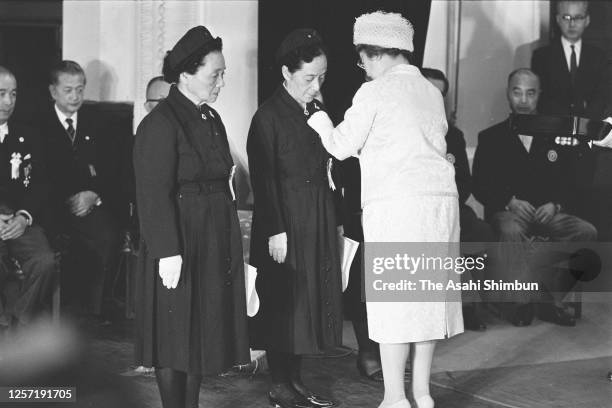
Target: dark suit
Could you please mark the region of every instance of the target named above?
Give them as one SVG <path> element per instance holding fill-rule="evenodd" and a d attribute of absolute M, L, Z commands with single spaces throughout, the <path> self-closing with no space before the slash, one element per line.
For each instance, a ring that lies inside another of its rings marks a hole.
<path fill-rule="evenodd" d="M 26 210 L 33 218 L 34 224 L 27 227 L 20 237 L 0 242 L 0 254 L 2 261 L 0 268 L 0 286 L 4 289 L 3 294 L 7 299 L 5 318 L 11 317 L 23 323 L 29 320 L 48 304 L 56 277 L 54 273 L 55 269 L 54 255 L 42 230 L 37 224 L 41 211 L 47 200 L 49 188 L 44 160 L 42 141 L 38 133 L 32 128 L 9 121 L 9 132 L 0 146 L 0 205 L 2 214 L 12 214 L 20 210 Z M 12 271 L 12 259 L 17 261 L 23 274 L 18 285 L 9 285 L 7 281 L 15 278 Z M 13 174 L 12 168 L 16 166 L 17 173 Z M 3 302 L 0 302 L 1 311 Z"/>
<path fill-rule="evenodd" d="M 92 293 L 86 295 L 94 314 L 100 313 L 105 276 L 115 261 L 118 249 L 118 233 L 115 217 L 110 210 L 116 198 L 112 188 L 119 185 L 119 170 L 120 154 L 115 157 L 111 156 L 113 140 L 110 135 L 104 134 L 102 125 L 96 121 L 95 113 L 85 107 L 81 108 L 78 115 L 74 145 L 60 121 L 52 105 L 40 124 L 41 133 L 45 142 L 50 182 L 53 188 L 49 208 L 44 218 L 45 226 L 53 236 L 67 233 L 75 245 L 86 252 L 85 262 L 89 264 L 87 269 L 95 271 L 92 280 Z M 102 199 L 102 205 L 96 207 L 87 215 L 80 217 L 71 214 L 66 201 L 73 195 L 83 191 L 93 191 Z M 94 262 L 93 268 L 89 262 Z"/>
<path fill-rule="evenodd" d="M 567 62 L 560 39 L 556 39 L 552 44 L 539 48 L 533 52 L 531 63 L 532 70 L 540 77 L 542 93 L 539 100 L 538 111 L 545 114 L 555 114 L 564 115 L 571 114 L 599 119 L 605 106 L 607 94 L 607 60 L 604 52 L 598 48 L 582 42 L 581 53 L 574 86 L 573 87 Z"/>
<path fill-rule="evenodd" d="M 534 72 L 540 77 L 542 92 L 538 107 L 539 112 L 547 114 L 566 115 L 570 114 L 598 119 L 602 118 L 605 106 L 609 103 L 610 93 L 609 65 L 605 53 L 598 48 L 583 42 L 575 83 L 573 87 L 567 63 L 560 38 L 551 44 L 534 51 L 531 64 Z M 594 178 L 606 153 L 599 147 L 590 148 L 585 142 L 576 147 L 568 150 L 569 159 L 567 162 L 568 180 L 576 193 L 567 204 L 572 213 L 597 223 L 598 228 L 605 223 L 606 216 L 600 218 L 599 204 L 602 198 L 601 191 L 594 184 Z M 607 216 L 611 216 L 608 210 Z"/>
<path fill-rule="evenodd" d="M 516 245 L 502 245 L 500 254 L 501 268 L 492 268 L 493 278 L 508 279 L 531 282 L 540 278 L 531 275 L 529 264 L 529 245 L 525 243 L 532 237 L 546 237 L 553 241 L 591 241 L 596 239 L 596 230 L 591 224 L 565 212 L 556 213 L 548 223 L 542 224 L 534 219 L 526 221 L 505 208 L 513 197 L 528 202 L 536 208 L 549 202 L 560 204 L 562 208 L 566 208 L 568 199 L 573 194 L 566 182 L 568 153 L 547 139 L 534 137 L 528 153 L 518 135 L 510 130 L 508 119 L 483 131 L 479 134 L 473 169 L 474 181 L 474 196 L 485 206 L 485 218 L 492 226 L 500 241 L 516 243 Z M 517 300 L 531 300 L 530 292 L 516 293 L 511 294 Z M 546 283 L 548 288 L 553 284 Z"/>

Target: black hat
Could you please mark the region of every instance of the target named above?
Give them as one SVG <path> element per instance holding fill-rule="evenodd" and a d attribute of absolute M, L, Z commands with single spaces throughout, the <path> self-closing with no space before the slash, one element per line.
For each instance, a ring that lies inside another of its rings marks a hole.
<path fill-rule="evenodd" d="M 211 34 L 207 28 L 203 26 L 197 26 L 192 28 L 179 40 L 168 54 L 167 58 L 168 58 L 169 67 L 174 70 L 180 67 L 182 63 L 209 43 L 216 40 Z"/>
<path fill-rule="evenodd" d="M 280 45 L 275 56 L 277 64 L 289 53 L 301 47 L 306 46 L 322 44 L 323 41 L 319 34 L 314 29 L 308 28 L 302 28 L 294 30 L 287 35 Z"/>

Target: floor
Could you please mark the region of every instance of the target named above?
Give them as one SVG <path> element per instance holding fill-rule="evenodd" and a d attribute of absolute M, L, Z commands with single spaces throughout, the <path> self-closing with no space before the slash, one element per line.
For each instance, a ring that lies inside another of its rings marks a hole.
<path fill-rule="evenodd" d="M 432 374 L 432 393 L 437 407 L 452 408 L 542 408 L 612 408 L 612 384 L 605 376 L 612 367 L 612 303 L 585 303 L 583 316 L 576 327 L 561 327 L 537 320 L 529 327 L 517 328 L 501 320 L 491 313 L 487 314 L 488 331 L 482 332 L 467 332 L 438 344 Z M 59 385 L 76 387 L 77 402 L 65 404 L 47 402 L 31 405 L 38 407 L 139 407 L 162 408 L 154 376 L 133 375 L 131 342 L 133 321 L 116 317 L 111 325 L 102 326 L 86 319 L 76 320 L 72 325 L 32 328 L 20 338 L 6 341 L 0 349 L 0 385 Z M 377 407 L 382 397 L 382 385 L 360 377 L 355 367 L 355 341 L 351 325 L 344 323 L 344 346 L 325 356 L 311 356 L 304 361 L 305 381 L 319 392 L 332 397 L 344 407 Z M 233 371 L 221 376 L 206 378 L 202 386 L 200 407 L 231 408 L 245 407 L 252 408 L 268 407 L 266 392 L 268 377 L 263 357 L 241 372 Z M 0 406 L 27 407 L 25 403 L 4 405 Z"/>

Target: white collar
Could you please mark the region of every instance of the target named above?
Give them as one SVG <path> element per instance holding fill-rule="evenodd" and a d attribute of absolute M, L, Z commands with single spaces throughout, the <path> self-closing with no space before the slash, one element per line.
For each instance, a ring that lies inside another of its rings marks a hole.
<path fill-rule="evenodd" d="M 63 127 L 66 129 L 68 128 L 68 124 L 66 123 L 66 119 L 70 117 L 65 114 L 58 108 L 56 104 L 54 104 L 55 111 L 58 118 Z M 78 112 L 75 112 L 70 118 L 73 122 L 73 126 L 76 130 L 77 126 Z"/>
<path fill-rule="evenodd" d="M 5 124 L 0 125 L 0 143 L 4 143 L 3 142 L 5 138 L 8 133 L 8 122 L 3 123 Z"/>
<path fill-rule="evenodd" d="M 579 67 L 581 54 L 582 39 L 579 39 L 576 43 L 572 43 L 564 37 L 561 37 L 561 43 L 566 59 L 569 69 L 571 65 L 570 59 L 571 61 L 571 46 L 574 45 L 574 50 L 576 54 L 576 62 Z"/>

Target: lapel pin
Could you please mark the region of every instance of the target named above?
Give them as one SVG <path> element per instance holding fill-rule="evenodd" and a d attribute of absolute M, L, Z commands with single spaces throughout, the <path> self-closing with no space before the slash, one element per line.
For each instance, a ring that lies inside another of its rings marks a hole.
<path fill-rule="evenodd" d="M 26 140 L 22 137 L 18 137 L 20 138 L 18 139 L 20 143 L 22 143 Z"/>

